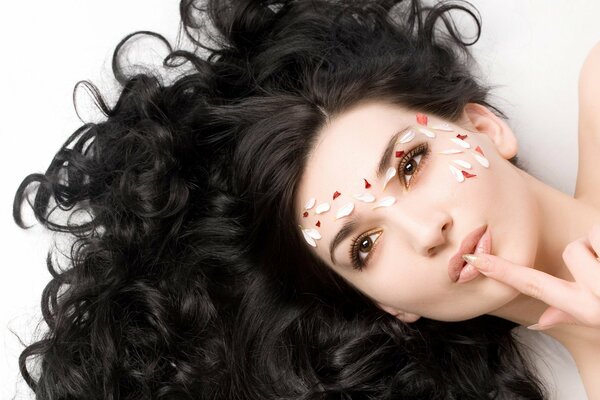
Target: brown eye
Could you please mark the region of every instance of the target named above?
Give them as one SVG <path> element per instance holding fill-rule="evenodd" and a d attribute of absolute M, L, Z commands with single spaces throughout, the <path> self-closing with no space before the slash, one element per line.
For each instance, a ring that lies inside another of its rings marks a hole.
<path fill-rule="evenodd" d="M 360 252 L 366 252 L 370 251 L 373 244 L 373 242 L 371 238 L 366 236 L 360 244 L 359 249 Z"/>
<path fill-rule="evenodd" d="M 414 148 L 403 157 L 400 161 L 397 167 L 397 171 L 400 178 L 403 184 L 408 188 L 412 179 L 414 175 L 418 174 L 420 168 L 422 163 L 425 159 L 429 153 L 429 148 L 427 143 L 424 143 Z"/>
<path fill-rule="evenodd" d="M 418 164 L 415 160 L 415 158 L 412 158 L 404 167 L 404 173 L 407 175 L 412 175 L 416 169 Z"/>
<path fill-rule="evenodd" d="M 379 237 L 383 233 L 380 231 L 374 232 L 361 237 L 355 241 L 351 247 L 350 253 L 351 257 L 352 263 L 355 269 L 360 270 L 366 264 L 367 260 L 373 251 L 375 247 L 375 243 Z"/>

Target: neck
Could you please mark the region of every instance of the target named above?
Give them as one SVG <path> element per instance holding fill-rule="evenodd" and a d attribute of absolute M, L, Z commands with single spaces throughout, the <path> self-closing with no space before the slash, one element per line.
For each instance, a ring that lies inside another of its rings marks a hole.
<path fill-rule="evenodd" d="M 600 223 L 600 212 L 593 207 L 559 191 L 531 176 L 524 171 L 520 171 L 534 193 L 539 208 L 539 241 L 534 264 L 529 266 L 559 278 L 569 281 L 575 281 L 562 258 L 562 253 L 567 244 L 587 234 L 594 223 Z M 513 300 L 490 314 L 527 326 L 537 323 L 541 315 L 549 305 L 535 299 L 524 295 L 520 295 Z M 560 327 L 550 329 L 545 333 L 564 343 L 566 337 Z"/>

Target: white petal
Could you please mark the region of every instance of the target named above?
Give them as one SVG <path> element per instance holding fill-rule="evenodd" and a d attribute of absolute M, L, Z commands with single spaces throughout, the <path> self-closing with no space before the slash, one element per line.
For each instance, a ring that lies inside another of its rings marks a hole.
<path fill-rule="evenodd" d="M 336 219 L 339 219 L 347 216 L 352 212 L 354 208 L 354 204 L 351 202 L 349 203 L 348 203 L 339 209 L 336 214 Z"/>
<path fill-rule="evenodd" d="M 403 144 L 412 141 L 415 137 L 415 132 L 412 130 L 410 130 L 402 136 L 399 140 L 399 143 Z"/>
<path fill-rule="evenodd" d="M 394 204 L 396 200 L 396 198 L 392 196 L 389 196 L 382 198 L 376 205 L 371 208 L 374 209 L 381 207 L 388 207 Z"/>
<path fill-rule="evenodd" d="M 469 163 L 463 160 L 458 159 L 454 159 L 453 162 L 462 167 L 466 169 L 471 169 L 472 167 L 473 166 Z"/>
<path fill-rule="evenodd" d="M 458 138 L 451 138 L 450 140 L 459 145 L 465 148 L 469 148 L 471 147 L 470 144 L 463 140 Z"/>
<path fill-rule="evenodd" d="M 329 210 L 330 208 L 330 206 L 328 202 L 327 202 L 319 204 L 316 208 L 315 211 L 316 214 L 320 214 Z"/>
<path fill-rule="evenodd" d="M 461 171 L 455 167 L 451 165 L 449 165 L 451 171 L 454 176 L 458 182 L 463 182 L 465 179 Z"/>
<path fill-rule="evenodd" d="M 483 166 L 486 168 L 490 167 L 489 166 L 489 160 L 479 154 L 474 154 L 475 159 Z"/>
<path fill-rule="evenodd" d="M 444 131 L 451 132 L 453 131 L 452 127 L 448 124 L 446 123 L 442 123 L 444 124 L 439 124 L 431 127 L 432 129 Z"/>
<path fill-rule="evenodd" d="M 319 231 L 313 228 L 304 229 L 307 235 L 314 239 L 321 239 L 321 235 Z"/>
<path fill-rule="evenodd" d="M 314 239 L 303 229 L 302 232 L 304 238 L 307 243 L 313 247 L 316 247 L 316 243 Z"/>
<path fill-rule="evenodd" d="M 309 199 L 305 205 L 305 210 L 309 210 L 310 209 L 315 205 L 316 199 L 313 197 Z"/>
<path fill-rule="evenodd" d="M 390 167 L 386 172 L 384 184 L 383 186 L 383 190 L 385 190 L 386 187 L 389 182 L 396 174 L 396 170 L 394 167 Z"/>
<path fill-rule="evenodd" d="M 435 138 L 436 136 L 437 135 L 433 132 L 425 128 L 419 128 L 420 131 L 428 137 L 431 138 Z"/>
<path fill-rule="evenodd" d="M 462 151 L 464 150 L 456 149 L 448 149 L 440 152 L 440 154 L 456 154 L 464 152 Z"/>
<path fill-rule="evenodd" d="M 368 203 L 374 202 L 375 198 L 372 194 L 368 193 L 363 193 L 361 194 L 354 194 L 353 196 L 355 199 Z"/>

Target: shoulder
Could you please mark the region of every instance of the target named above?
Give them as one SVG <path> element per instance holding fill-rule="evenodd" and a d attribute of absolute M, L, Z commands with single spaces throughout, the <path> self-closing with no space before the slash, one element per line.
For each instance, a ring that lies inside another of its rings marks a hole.
<path fill-rule="evenodd" d="M 595 207 L 600 208 L 600 167 L 599 163 L 600 157 L 600 41 L 589 52 L 580 70 L 578 90 L 579 108 L 578 134 L 579 152 L 578 174 L 575 193 L 575 197 Z"/>
<path fill-rule="evenodd" d="M 600 118 L 596 116 L 600 102 L 600 41 L 589 52 L 581 68 L 579 75 L 579 91 L 580 113 L 580 117 L 586 117 L 584 121 L 580 121 L 580 123 L 592 124 L 595 128 L 600 126 Z"/>

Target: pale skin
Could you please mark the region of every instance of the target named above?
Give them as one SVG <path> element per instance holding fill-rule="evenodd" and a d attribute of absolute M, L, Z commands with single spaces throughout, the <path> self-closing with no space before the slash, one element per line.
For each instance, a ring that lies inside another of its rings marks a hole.
<path fill-rule="evenodd" d="M 600 374 L 600 363 L 598 359 L 600 352 L 600 266 L 597 258 L 600 253 L 600 226 L 594 218 L 595 224 L 577 239 L 567 244 L 562 253 L 563 261 L 571 276 L 562 277 L 525 267 L 495 256 L 478 257 L 473 264 L 479 268 L 486 276 L 513 287 L 523 293 L 539 300 L 544 310 L 532 327 L 544 331 L 564 344 L 574 357 L 583 379 L 589 399 L 600 398 L 600 383 L 597 378 Z M 600 210 L 600 170 L 597 159 L 600 152 L 600 118 L 597 113 L 600 108 L 600 42 L 590 52 L 580 72 L 579 87 L 579 156 L 578 173 L 574 199 L 591 206 L 593 210 Z"/>
<path fill-rule="evenodd" d="M 311 196 L 331 204 L 331 211 L 304 217 L 299 209 L 298 225 L 313 228 L 318 220 L 320 237 L 310 249 L 341 276 L 368 296 L 383 310 L 408 323 L 414 322 L 422 316 L 440 320 L 461 320 L 484 314 L 494 315 L 527 326 L 539 323 L 560 323 L 544 331 L 559 341 L 570 351 L 579 369 L 589 398 L 600 398 L 600 384 L 595 380 L 600 373 L 600 331 L 598 324 L 600 296 L 600 267 L 595 258 L 594 250 L 600 251 L 600 169 L 597 160 L 600 149 L 600 119 L 594 111 L 599 109 L 600 77 L 595 73 L 600 67 L 600 47 L 596 46 L 586 61 L 580 74 L 579 167 L 575 197 L 567 196 L 506 161 L 517 153 L 519 143 L 510 127 L 484 106 L 473 104 L 467 106 L 460 121 L 452 123 L 453 132 L 435 131 L 436 137 L 417 136 L 406 148 L 400 146 L 395 150 L 407 150 L 414 145 L 426 142 L 431 153 L 407 186 L 399 175 L 383 189 L 384 179 L 378 179 L 372 172 L 389 137 L 399 128 L 419 125 L 415 120 L 416 111 L 378 102 L 365 103 L 331 119 L 321 132 L 297 191 L 297 203 L 302 207 Z M 448 260 L 457 250 L 462 238 L 482 224 L 488 224 L 492 233 L 492 252 L 497 263 L 488 264 L 492 270 L 463 284 L 450 281 L 447 272 Z M 472 153 L 456 155 L 473 166 L 467 171 L 477 176 L 458 182 L 447 168 L 455 156 L 439 153 L 451 146 L 450 138 L 466 133 L 471 149 L 479 145 L 490 164 L 489 169 L 477 164 Z M 331 258 L 328 246 L 349 216 L 335 219 L 336 212 L 351 200 L 356 204 L 351 216 L 361 216 L 356 229 L 334 252 L 336 263 Z M 374 254 L 360 271 L 352 267 L 348 253 L 354 236 L 367 233 L 372 246 L 360 255 Z M 396 201 L 390 206 L 372 209 L 373 204 L 354 200 L 351 195 L 368 191 L 378 200 L 391 195 Z M 449 122 L 429 115 L 429 125 Z M 367 179 L 373 186 L 366 190 L 362 179 Z M 331 194 L 336 191 L 341 193 L 334 201 Z"/>

